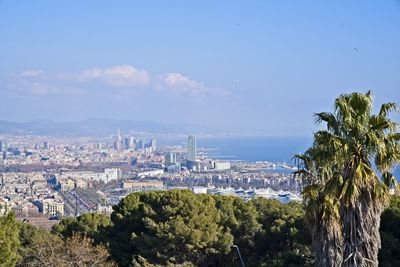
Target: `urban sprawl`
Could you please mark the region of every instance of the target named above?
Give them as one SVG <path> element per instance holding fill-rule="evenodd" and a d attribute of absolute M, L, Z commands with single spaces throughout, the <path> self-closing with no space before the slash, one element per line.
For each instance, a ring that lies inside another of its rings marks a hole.
<path fill-rule="evenodd" d="M 37 136 L 15 136 L 3 138 L 0 142 L 0 215 L 13 211 L 19 220 L 44 228 L 49 228 L 65 216 L 75 216 L 90 212 L 110 214 L 113 206 L 130 193 L 139 191 L 162 190 L 177 188 L 189 189 L 196 193 L 204 193 L 220 195 L 234 195 L 246 199 L 257 197 L 275 198 L 283 202 L 300 200 L 299 193 L 300 181 L 293 176 L 294 167 L 283 163 L 216 160 L 207 156 L 207 148 L 198 148 L 195 135 L 188 136 L 186 145 L 168 146 L 158 146 L 155 138 L 145 142 L 143 138 L 123 137 L 119 130 L 116 136 L 100 140 L 93 138 L 61 138 Z"/>

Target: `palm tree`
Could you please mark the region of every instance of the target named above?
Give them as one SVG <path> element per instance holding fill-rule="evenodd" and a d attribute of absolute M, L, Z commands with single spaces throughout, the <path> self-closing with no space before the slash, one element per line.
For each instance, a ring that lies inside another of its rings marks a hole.
<path fill-rule="evenodd" d="M 380 216 L 389 198 L 389 187 L 398 186 L 396 178 L 391 173 L 393 167 L 400 159 L 400 134 L 396 132 L 397 124 L 388 118 L 389 112 L 396 110 L 396 104 L 392 103 L 383 104 L 378 114 L 372 114 L 372 96 L 369 91 L 365 94 L 357 93 L 345 94 L 336 99 L 334 113 L 328 113 L 324 112 L 315 114 L 317 124 L 326 123 L 326 129 L 315 132 L 313 146 L 307 150 L 304 154 L 295 156 L 301 169 L 298 173 L 303 179 L 304 183 L 303 196 L 307 219 L 313 238 L 313 244 L 317 266 L 378 266 L 378 251 L 380 247 L 380 238 L 379 234 Z"/>
<path fill-rule="evenodd" d="M 325 167 L 329 165 L 322 165 L 322 162 L 318 162 L 317 149 L 312 147 L 306 151 L 303 155 L 295 155 L 302 169 L 296 173 L 304 178 L 302 183 L 306 185 L 302 192 L 304 201 L 303 202 L 305 209 L 305 218 L 312 235 L 312 241 L 315 257 L 315 262 L 316 266 L 341 266 L 342 258 L 342 246 L 343 244 L 342 231 L 339 218 L 338 201 L 334 194 L 330 193 L 328 194 L 324 187 L 331 175 L 330 168 Z"/>

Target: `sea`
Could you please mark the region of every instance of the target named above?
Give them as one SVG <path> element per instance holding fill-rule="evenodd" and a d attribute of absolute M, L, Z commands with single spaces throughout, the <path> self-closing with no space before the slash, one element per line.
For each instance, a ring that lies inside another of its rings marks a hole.
<path fill-rule="evenodd" d="M 312 139 L 304 137 L 276 137 L 232 136 L 210 137 L 197 137 L 197 145 L 200 155 L 203 154 L 205 156 L 217 159 L 226 160 L 265 161 L 287 163 L 291 162 L 293 157 L 295 154 L 304 152 L 312 143 Z M 159 139 L 159 144 L 170 145 L 179 145 L 186 146 L 187 139 L 182 137 L 183 138 L 175 138 Z"/>
<path fill-rule="evenodd" d="M 197 145 L 200 155 L 211 158 L 223 160 L 228 160 L 232 161 L 236 160 L 253 161 L 266 161 L 278 163 L 283 163 L 291 165 L 295 165 L 293 158 L 295 154 L 303 153 L 305 151 L 312 145 L 312 137 L 270 137 L 248 136 L 221 136 L 215 137 L 203 136 L 197 136 Z M 162 145 L 179 145 L 186 146 L 187 142 L 187 138 L 183 137 L 182 138 L 175 137 L 171 138 L 161 138 L 157 141 Z M 394 173 L 398 180 L 400 177 L 400 167 L 397 167 Z M 285 172 L 285 170 L 280 171 Z"/>

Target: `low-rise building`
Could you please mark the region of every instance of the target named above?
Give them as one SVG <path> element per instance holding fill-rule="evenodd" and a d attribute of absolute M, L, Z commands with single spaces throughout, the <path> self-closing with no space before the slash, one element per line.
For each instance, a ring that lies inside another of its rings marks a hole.
<path fill-rule="evenodd" d="M 58 182 L 60 186 L 60 190 L 63 191 L 69 191 L 74 189 L 75 187 L 75 181 L 69 178 L 65 179 L 61 179 L 63 180 L 60 179 Z"/>
<path fill-rule="evenodd" d="M 162 169 L 155 169 L 157 170 L 152 170 L 140 172 L 136 175 L 139 177 L 144 177 L 148 176 L 152 177 L 159 176 L 163 174 L 164 174 L 164 170 Z"/>
<path fill-rule="evenodd" d="M 231 168 L 231 165 L 229 161 L 214 161 L 213 164 L 214 169 L 217 170 L 227 170 Z"/>
<path fill-rule="evenodd" d="M 64 214 L 64 202 L 62 199 L 56 198 L 47 198 L 49 199 L 44 199 L 36 200 L 34 203 L 38 208 L 40 212 L 50 217 L 59 216 L 63 216 Z"/>
<path fill-rule="evenodd" d="M 126 189 L 163 189 L 164 185 L 162 181 L 144 181 L 130 180 L 128 181 L 124 181 L 123 184 L 123 188 Z"/>

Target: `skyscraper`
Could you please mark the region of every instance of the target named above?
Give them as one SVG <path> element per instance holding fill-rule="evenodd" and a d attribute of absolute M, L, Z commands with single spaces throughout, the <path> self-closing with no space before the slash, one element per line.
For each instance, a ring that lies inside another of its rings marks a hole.
<path fill-rule="evenodd" d="M 157 148 L 157 139 L 153 138 L 153 140 L 152 138 L 150 142 L 152 150 L 155 151 Z"/>
<path fill-rule="evenodd" d="M 129 149 L 130 147 L 130 139 L 127 137 L 125 137 L 124 140 L 124 147 L 125 149 Z"/>
<path fill-rule="evenodd" d="M 118 127 L 117 140 L 117 141 L 121 143 L 122 141 L 121 132 L 119 128 Z"/>
<path fill-rule="evenodd" d="M 117 140 L 113 143 L 115 144 L 113 145 L 115 150 L 121 150 L 121 142 L 118 142 Z"/>
<path fill-rule="evenodd" d="M 43 149 L 48 150 L 49 148 L 49 142 L 48 141 L 44 141 L 43 144 Z"/>
<path fill-rule="evenodd" d="M 138 140 L 137 143 L 137 149 L 143 149 L 144 148 L 143 141 L 142 140 Z"/>
<path fill-rule="evenodd" d="M 120 129 L 118 128 L 116 139 L 114 143 L 114 149 L 117 150 L 122 150 L 120 149 L 124 148 L 124 144 L 122 138 Z"/>
<path fill-rule="evenodd" d="M 187 156 L 187 160 L 190 161 L 195 161 L 196 159 L 196 153 L 197 155 L 196 146 L 196 137 L 193 135 L 189 135 L 188 138 Z"/>
<path fill-rule="evenodd" d="M 165 165 L 167 166 L 171 165 L 176 164 L 176 154 L 171 152 L 170 152 L 166 154 L 165 157 Z"/>
<path fill-rule="evenodd" d="M 129 144 L 129 148 L 135 150 L 136 150 L 136 140 L 132 135 L 130 138 Z"/>

